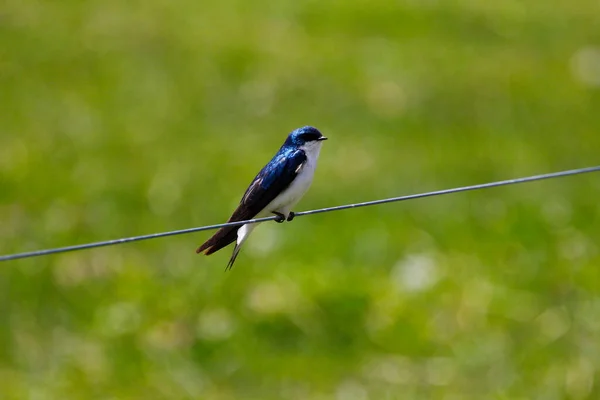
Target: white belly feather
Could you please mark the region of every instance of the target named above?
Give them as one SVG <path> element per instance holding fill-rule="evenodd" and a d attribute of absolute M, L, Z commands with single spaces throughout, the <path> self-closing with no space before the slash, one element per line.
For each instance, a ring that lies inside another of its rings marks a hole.
<path fill-rule="evenodd" d="M 287 189 L 286 189 L 268 204 L 255 218 L 260 218 L 273 215 L 274 211 L 282 214 L 287 217 L 294 206 L 300 201 L 311 185 L 322 143 L 319 141 L 306 146 L 304 150 L 307 156 L 307 160 L 304 164 L 296 177 Z M 245 241 L 252 231 L 258 224 L 243 225 L 238 231 L 237 238 L 237 245 L 240 246 Z"/>
<path fill-rule="evenodd" d="M 294 180 L 285 190 L 266 206 L 264 210 L 260 214 L 264 216 L 271 214 L 273 211 L 278 212 L 287 216 L 293 207 L 298 203 L 308 190 L 312 182 L 315 169 L 315 163 L 307 161 L 303 166 Z"/>

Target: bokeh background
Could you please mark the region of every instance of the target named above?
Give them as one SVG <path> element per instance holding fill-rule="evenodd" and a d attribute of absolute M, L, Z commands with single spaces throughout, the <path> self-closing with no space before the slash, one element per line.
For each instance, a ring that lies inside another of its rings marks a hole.
<path fill-rule="evenodd" d="M 313 186 L 297 211 L 599 164 L 600 138 L 600 3 L 594 0 L 479 1 L 475 0 L 220 1 L 6 0 L 0 8 L 0 254 L 214 224 L 226 220 L 251 179 L 295 127 L 311 124 L 331 139 L 325 143 Z M 251 238 L 231 272 L 224 272 L 231 248 L 207 258 L 193 253 L 209 232 L 0 264 L 0 398 L 5 399 L 325 399 L 348 400 L 409 399 L 583 399 L 600 397 L 600 330 L 599 175 L 588 175 L 299 218 L 291 224 L 264 223 Z"/>

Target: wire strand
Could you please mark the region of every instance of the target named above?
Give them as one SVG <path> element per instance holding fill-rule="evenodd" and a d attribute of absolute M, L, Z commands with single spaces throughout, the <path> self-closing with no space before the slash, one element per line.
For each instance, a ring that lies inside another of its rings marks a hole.
<path fill-rule="evenodd" d="M 296 217 L 363 207 L 422 198 L 449 194 L 530 182 L 600 171 L 600 166 L 581 168 L 500 181 L 428 192 L 357 203 L 299 212 L 295 213 Z M 143 235 L 84 244 L 11 254 L 0 256 L 0 261 L 6 261 L 54 254 L 101 247 L 184 234 L 210 230 L 226 227 L 231 227 L 274 220 L 276 216 L 262 218 L 197 227 L 179 230 Z"/>

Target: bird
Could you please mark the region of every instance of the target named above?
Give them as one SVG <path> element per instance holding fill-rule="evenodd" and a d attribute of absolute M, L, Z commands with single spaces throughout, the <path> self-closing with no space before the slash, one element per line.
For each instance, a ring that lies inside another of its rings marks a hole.
<path fill-rule="evenodd" d="M 250 184 L 228 222 L 234 222 L 275 215 L 275 222 L 293 221 L 295 214 L 292 209 L 300 200 L 308 190 L 312 182 L 317 162 L 323 142 L 328 139 L 317 128 L 310 126 L 305 126 L 294 130 L 288 135 L 285 141 L 273 158 L 263 167 Z M 241 247 L 259 223 L 236 226 L 221 227 L 213 236 L 196 249 L 196 253 L 210 255 L 236 241 L 232 255 L 225 270 L 231 269 L 240 251 Z"/>

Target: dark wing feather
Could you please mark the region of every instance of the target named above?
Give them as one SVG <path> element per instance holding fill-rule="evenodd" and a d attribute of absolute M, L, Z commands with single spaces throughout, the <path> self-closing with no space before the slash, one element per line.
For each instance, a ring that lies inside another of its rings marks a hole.
<path fill-rule="evenodd" d="M 239 205 L 227 222 L 233 222 L 251 219 L 253 218 L 284 190 L 290 185 L 297 175 L 307 158 L 303 150 L 295 150 L 293 151 L 280 151 L 271 162 L 264 167 L 253 180 L 241 200 Z M 209 239 L 196 250 L 197 253 L 205 252 L 206 255 L 211 254 L 236 241 L 237 237 L 237 232 L 240 226 L 234 227 L 225 227 L 220 229 Z"/>

